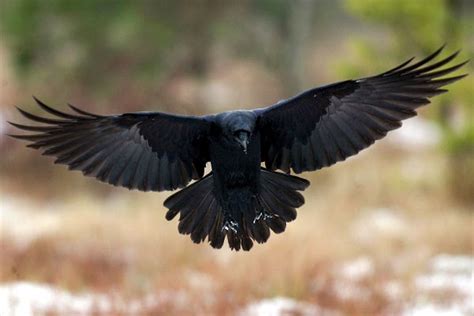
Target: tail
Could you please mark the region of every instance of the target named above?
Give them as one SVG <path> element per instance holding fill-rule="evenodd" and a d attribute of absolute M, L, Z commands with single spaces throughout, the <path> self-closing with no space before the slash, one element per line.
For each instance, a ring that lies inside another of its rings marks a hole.
<path fill-rule="evenodd" d="M 194 243 L 199 243 L 207 240 L 213 248 L 221 248 L 226 236 L 231 249 L 240 250 L 251 250 L 254 240 L 261 244 L 268 240 L 271 230 L 275 233 L 282 233 L 286 227 L 286 223 L 295 219 L 297 214 L 295 209 L 304 204 L 304 198 L 298 191 L 302 191 L 309 186 L 309 181 L 293 176 L 261 169 L 261 176 L 260 191 L 258 195 L 248 195 L 248 202 L 241 199 L 241 203 L 234 204 L 231 210 L 224 211 L 213 191 L 213 177 L 212 172 L 204 178 L 169 197 L 163 204 L 169 209 L 166 215 L 166 220 L 171 220 L 180 212 L 178 231 L 182 234 L 189 234 Z"/>

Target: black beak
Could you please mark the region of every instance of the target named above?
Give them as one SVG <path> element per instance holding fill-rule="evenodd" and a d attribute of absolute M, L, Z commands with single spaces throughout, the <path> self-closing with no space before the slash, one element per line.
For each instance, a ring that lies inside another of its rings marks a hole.
<path fill-rule="evenodd" d="M 239 131 L 236 136 L 236 139 L 242 148 L 245 154 L 246 152 L 247 154 L 247 147 L 249 143 L 249 133 L 245 131 Z"/>

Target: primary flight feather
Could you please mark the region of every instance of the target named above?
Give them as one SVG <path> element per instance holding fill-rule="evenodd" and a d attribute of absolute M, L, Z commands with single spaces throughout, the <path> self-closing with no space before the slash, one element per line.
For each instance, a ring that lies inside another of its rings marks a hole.
<path fill-rule="evenodd" d="M 73 113 L 65 113 L 52 108 L 35 99 L 38 105 L 56 118 L 40 117 L 19 109 L 20 113 L 30 120 L 46 125 L 30 126 L 11 123 L 15 127 L 37 133 L 30 135 L 9 135 L 32 142 L 27 147 L 44 150 L 43 154 L 56 157 L 55 163 L 66 164 L 73 170 L 79 170 L 104 182 L 142 191 L 162 191 L 183 188 L 193 179 L 197 181 L 169 197 L 164 203 L 168 210 L 166 217 L 169 221 L 179 214 L 178 232 L 190 235 L 192 240 L 197 243 L 207 240 L 213 248 L 221 248 L 226 237 L 230 248 L 248 250 L 253 246 L 253 240 L 263 244 L 270 236 L 270 232 L 279 233 L 285 231 L 286 223 L 296 219 L 296 209 L 304 204 L 304 197 L 297 191 L 302 191 L 309 185 L 308 181 L 289 174 L 316 170 L 333 164 L 359 152 L 401 125 L 401 121 L 416 115 L 416 108 L 429 103 L 429 97 L 448 91 L 440 88 L 459 79 L 466 75 L 440 78 L 462 67 L 466 62 L 440 69 L 456 57 L 455 53 L 437 62 L 430 62 L 441 52 L 442 48 L 419 62 L 410 65 L 412 59 L 382 74 L 357 80 L 349 80 L 309 90 L 269 107 L 255 110 L 240 110 L 198 117 L 184 116 L 154 112 L 127 113 L 120 115 L 105 116 L 89 113 L 72 106 Z M 204 176 L 206 163 L 211 162 L 212 172 Z"/>

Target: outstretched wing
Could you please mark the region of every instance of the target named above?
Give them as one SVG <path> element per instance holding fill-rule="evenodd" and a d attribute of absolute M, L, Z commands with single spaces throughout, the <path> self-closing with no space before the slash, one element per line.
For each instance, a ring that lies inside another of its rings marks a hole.
<path fill-rule="evenodd" d="M 205 164 L 209 160 L 208 153 L 207 135 L 210 123 L 203 117 L 194 117 L 178 116 L 156 112 L 126 113 L 121 115 L 107 116 L 92 114 L 70 106 L 76 112 L 73 114 L 60 112 L 35 99 L 40 107 L 56 117 L 52 118 L 40 117 L 19 109 L 20 113 L 30 120 L 47 124 L 42 126 L 29 126 L 11 123 L 14 127 L 38 133 L 31 135 L 9 135 L 16 138 L 31 141 L 28 147 L 44 150 L 43 154 L 56 157 L 55 163 L 66 164 L 73 170 L 80 170 L 86 175 L 95 177 L 103 182 L 132 189 L 159 191 L 170 190 L 185 186 L 193 179 L 197 179 L 203 176 Z"/>
<path fill-rule="evenodd" d="M 255 110 L 259 117 L 259 126 L 262 136 L 262 161 L 265 161 L 266 167 L 272 170 L 279 169 L 288 172 L 292 169 L 295 173 L 316 170 L 333 164 L 357 153 L 386 135 L 388 131 L 398 128 L 403 120 L 416 115 L 415 109 L 430 102 L 428 98 L 448 91 L 440 88 L 464 77 L 464 75 L 440 79 L 438 78 L 461 68 L 466 62 L 440 70 L 439 68 L 447 64 L 457 56 L 458 52 L 438 62 L 429 64 L 442 50 L 441 48 L 429 56 L 410 66 L 411 59 L 393 69 L 378 75 L 357 80 L 350 80 L 308 90 L 290 99 L 282 101 L 270 107 Z"/>

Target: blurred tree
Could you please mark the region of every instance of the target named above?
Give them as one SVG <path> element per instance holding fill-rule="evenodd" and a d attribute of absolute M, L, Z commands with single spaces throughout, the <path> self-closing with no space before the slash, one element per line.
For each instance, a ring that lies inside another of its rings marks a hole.
<path fill-rule="evenodd" d="M 306 52 L 324 23 L 328 24 L 328 17 L 338 9 L 331 0 L 256 0 L 235 0 L 221 1 L 217 0 L 133 1 L 121 0 L 75 1 L 53 0 L 2 0 L 0 4 L 0 31 L 13 54 L 14 63 L 22 80 L 36 82 L 55 82 L 76 86 L 92 97 L 109 96 L 117 92 L 121 96 L 134 93 L 137 87 L 131 86 L 130 76 L 140 85 L 140 90 L 155 88 L 165 78 L 184 73 L 201 78 L 205 77 L 212 59 L 216 44 L 225 47 L 227 56 L 257 59 L 283 80 L 288 93 L 294 93 L 303 88 L 309 88 L 305 84 Z M 51 91 L 57 95 L 63 91 Z"/>
<path fill-rule="evenodd" d="M 315 10 L 319 2 L 311 0 L 296 0 L 292 1 L 272 0 L 262 0 L 256 2 L 256 9 L 262 16 L 266 16 L 274 24 L 274 28 L 278 30 L 279 40 L 275 42 L 273 46 L 271 60 L 273 60 L 271 67 L 278 70 L 281 77 L 287 77 L 286 92 L 290 94 L 305 88 L 306 73 L 305 68 L 306 53 L 311 41 L 311 32 L 314 28 L 316 19 L 314 17 L 319 12 Z"/>
<path fill-rule="evenodd" d="M 293 94 L 302 88 L 305 75 L 306 43 L 311 41 L 310 36 L 314 37 L 313 26 L 317 23 L 321 26 L 322 17 L 336 10 L 330 6 L 332 0 L 298 0 L 294 1 L 280 0 L 176 0 L 170 1 L 130 0 L 0 0 L 0 46 L 7 48 L 20 85 L 24 91 L 32 91 L 45 100 L 69 99 L 88 106 L 89 110 L 101 112 L 120 112 L 141 110 L 143 106 L 151 110 L 175 111 L 195 114 L 206 111 L 208 103 L 199 91 L 200 81 L 206 80 L 210 70 L 223 59 L 227 60 L 252 59 L 267 69 L 269 75 L 274 75 L 287 90 L 280 94 Z M 185 91 L 185 98 L 176 95 L 181 91 Z M 29 165 L 27 160 L 32 157 L 26 157 L 24 165 Z M 255 88 L 251 93 L 258 93 L 259 88 Z"/>
<path fill-rule="evenodd" d="M 115 111 L 137 110 L 131 104 L 138 106 L 156 98 L 160 100 L 157 104 L 161 110 L 170 110 L 178 104 L 171 94 L 162 93 L 166 82 L 172 82 L 176 76 L 187 76 L 197 80 L 206 77 L 219 49 L 224 48 L 226 58 L 256 59 L 280 79 L 285 90 L 281 95 L 290 95 L 311 86 L 307 81 L 306 65 L 307 53 L 313 43 L 320 45 L 332 34 L 327 28 L 344 22 L 333 0 L 227 0 L 177 0 L 173 1 L 125 0 L 72 1 L 56 0 L 0 0 L 0 41 L 8 46 L 20 80 L 24 86 L 48 86 L 46 90 L 57 98 L 74 95 L 74 99 L 94 104 L 101 103 L 113 106 Z M 393 34 L 394 43 L 383 52 L 379 47 L 386 48 L 386 42 L 354 41 L 355 53 L 346 56 L 349 63 L 343 64 L 344 75 L 354 77 L 364 73 L 385 69 L 387 61 L 396 63 L 410 51 L 418 50 L 425 55 L 448 39 L 450 46 L 464 46 L 470 55 L 474 47 L 468 45 L 469 32 L 474 26 L 472 15 L 473 2 L 465 0 L 345 0 L 344 5 L 351 14 L 381 26 L 383 30 Z M 474 141 L 473 76 L 453 85 L 452 92 L 437 99 L 437 113 L 428 108 L 443 128 L 448 152 L 460 157 L 469 157 Z M 191 112 L 198 108 L 204 111 L 206 104 L 194 97 Z M 471 196 L 473 184 L 466 186 L 470 191 L 466 194 Z M 455 168 L 465 175 L 467 169 Z M 451 118 L 464 117 L 462 122 Z"/>
<path fill-rule="evenodd" d="M 450 47 L 463 47 L 463 55 L 467 59 L 473 56 L 472 33 L 474 28 L 473 7 L 474 3 L 470 1 L 454 0 L 352 0 L 346 0 L 345 4 L 348 11 L 354 15 L 372 23 L 380 24 L 393 34 L 394 41 L 389 50 L 383 51 L 395 62 L 408 52 L 417 50 L 424 54 L 430 53 L 444 42 L 448 42 Z M 438 122 L 442 129 L 444 138 L 443 146 L 450 155 L 451 165 L 449 177 L 455 196 L 462 200 L 470 203 L 474 202 L 474 165 L 472 157 L 474 153 L 474 78 L 470 76 L 449 88 L 451 92 L 435 99 L 438 106 L 429 108 L 428 113 Z M 368 63 L 383 69 L 380 64 L 381 60 L 374 57 L 380 54 L 380 42 L 372 43 L 358 39 L 355 45 L 358 58 L 355 63 L 343 65 L 342 69 L 351 75 L 356 75 L 362 68 L 367 69 Z M 469 73 L 472 68 L 472 64 L 460 70 L 460 73 Z"/>
<path fill-rule="evenodd" d="M 0 3 L 0 30 L 4 40 L 12 52 L 13 62 L 22 81 L 69 83 L 81 88 L 96 96 L 113 94 L 111 90 L 117 87 L 126 90 L 131 88 L 129 76 L 133 74 L 135 81 L 144 87 L 157 83 L 163 74 L 181 69 L 197 74 L 205 73 L 207 65 L 207 52 L 212 33 L 208 30 L 224 5 L 217 0 L 183 1 L 134 1 L 118 0 L 114 1 L 6 0 Z"/>

